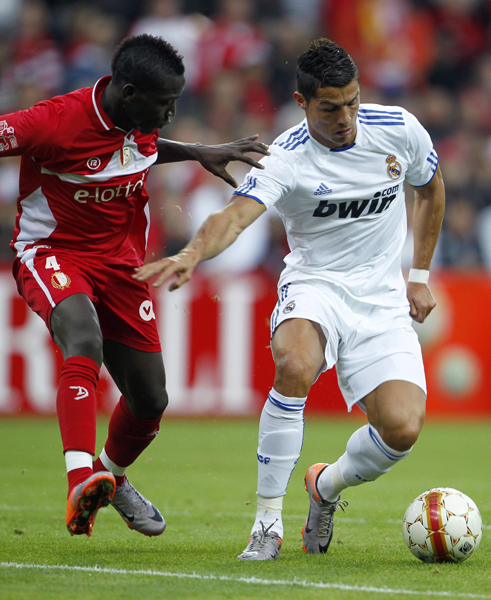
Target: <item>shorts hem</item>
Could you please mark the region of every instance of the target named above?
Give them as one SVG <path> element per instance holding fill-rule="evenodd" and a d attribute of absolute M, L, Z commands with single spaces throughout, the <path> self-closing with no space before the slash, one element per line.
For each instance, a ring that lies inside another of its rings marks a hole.
<path fill-rule="evenodd" d="M 363 400 L 367 395 L 376 389 L 382 384 L 391 381 L 405 381 L 413 384 L 419 387 L 424 393 L 426 397 L 427 391 L 426 385 L 416 378 L 401 374 L 394 375 L 382 376 L 371 383 L 362 393 L 358 393 L 354 399 L 350 399 L 346 398 L 345 391 L 340 387 L 342 393 L 348 408 L 348 412 L 351 412 L 354 406 L 356 405 L 365 413 L 367 412 Z"/>
<path fill-rule="evenodd" d="M 160 344 L 149 344 L 141 343 L 131 340 L 127 340 L 115 339 L 111 337 L 104 337 L 103 340 L 106 341 L 114 341 L 118 343 L 129 347 L 133 349 L 145 352 L 157 353 L 161 353 L 162 349 Z"/>

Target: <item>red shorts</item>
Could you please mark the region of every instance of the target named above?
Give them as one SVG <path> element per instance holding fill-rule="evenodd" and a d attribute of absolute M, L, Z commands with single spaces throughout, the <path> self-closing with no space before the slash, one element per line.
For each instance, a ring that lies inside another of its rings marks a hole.
<path fill-rule="evenodd" d="M 138 350 L 150 352 L 160 352 L 161 348 L 153 306 L 146 283 L 134 280 L 131 276 L 134 272 L 134 267 L 125 265 L 105 265 L 98 261 L 84 258 L 63 250 L 59 251 L 52 248 L 36 248 L 25 253 L 22 260 L 16 259 L 13 270 L 19 292 L 33 311 L 41 316 L 49 328 L 51 315 L 54 307 L 64 299 L 76 293 L 84 293 L 92 300 L 98 315 L 103 338 L 116 341 Z"/>

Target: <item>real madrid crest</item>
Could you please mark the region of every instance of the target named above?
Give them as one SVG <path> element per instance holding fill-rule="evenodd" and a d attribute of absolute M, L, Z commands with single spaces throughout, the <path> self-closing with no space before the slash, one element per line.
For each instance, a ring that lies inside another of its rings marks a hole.
<path fill-rule="evenodd" d="M 288 304 L 284 307 L 283 312 L 285 314 L 287 314 L 291 312 L 295 309 L 296 303 L 295 305 L 295 301 L 291 301 L 287 303 Z"/>
<path fill-rule="evenodd" d="M 402 173 L 402 169 L 400 163 L 396 160 L 396 156 L 390 155 L 385 159 L 388 164 L 387 171 L 390 178 L 394 180 L 398 179 Z"/>
<path fill-rule="evenodd" d="M 130 147 L 128 146 L 123 146 L 120 151 L 119 160 L 122 168 L 126 168 L 129 164 L 131 160 L 132 155 L 132 151 Z"/>
<path fill-rule="evenodd" d="M 62 290 L 70 286 L 71 280 L 69 276 L 60 271 L 56 271 L 51 277 L 51 283 L 53 287 Z"/>

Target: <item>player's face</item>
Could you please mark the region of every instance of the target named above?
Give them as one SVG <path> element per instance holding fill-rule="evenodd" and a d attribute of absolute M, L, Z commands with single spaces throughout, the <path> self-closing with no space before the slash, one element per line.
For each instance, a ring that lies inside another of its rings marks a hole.
<path fill-rule="evenodd" d="M 349 146 L 354 142 L 356 135 L 356 119 L 360 102 L 359 82 L 355 78 L 351 83 L 342 88 L 330 87 L 319 87 L 314 98 L 307 102 L 301 93 L 295 92 L 294 96 L 298 105 L 305 111 L 311 136 L 326 147 L 334 149 Z"/>
<path fill-rule="evenodd" d="M 145 134 L 152 133 L 155 129 L 159 129 L 170 123 L 172 118 L 176 112 L 176 102 L 183 92 L 185 81 L 184 76 L 168 76 L 165 81 L 163 86 L 158 89 L 147 91 L 140 91 L 133 87 L 124 99 L 124 105 L 125 115 L 131 123 L 132 127 Z"/>

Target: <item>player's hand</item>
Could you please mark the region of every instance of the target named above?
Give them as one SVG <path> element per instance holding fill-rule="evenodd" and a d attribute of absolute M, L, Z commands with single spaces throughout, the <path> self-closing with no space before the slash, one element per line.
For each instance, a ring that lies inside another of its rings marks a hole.
<path fill-rule="evenodd" d="M 136 269 L 132 277 L 139 281 L 145 281 L 157 275 L 157 279 L 152 284 L 153 287 L 158 287 L 168 280 L 175 274 L 176 278 L 169 287 L 170 292 L 177 289 L 189 280 L 198 261 L 189 253 L 185 252 L 181 252 L 176 255 L 158 260 L 144 265 Z"/>
<path fill-rule="evenodd" d="M 229 143 L 211 146 L 200 146 L 198 160 L 206 170 L 222 179 L 236 189 L 237 185 L 236 180 L 227 172 L 226 167 L 230 161 L 240 161 L 257 168 L 263 169 L 264 167 L 245 153 L 253 152 L 265 155 L 269 155 L 268 147 L 265 143 L 257 142 L 258 134 Z"/>
<path fill-rule="evenodd" d="M 417 323 L 423 323 L 427 317 L 435 307 L 436 303 L 428 285 L 424 283 L 420 283 L 408 282 L 407 287 L 407 296 L 410 306 L 410 315 Z"/>

